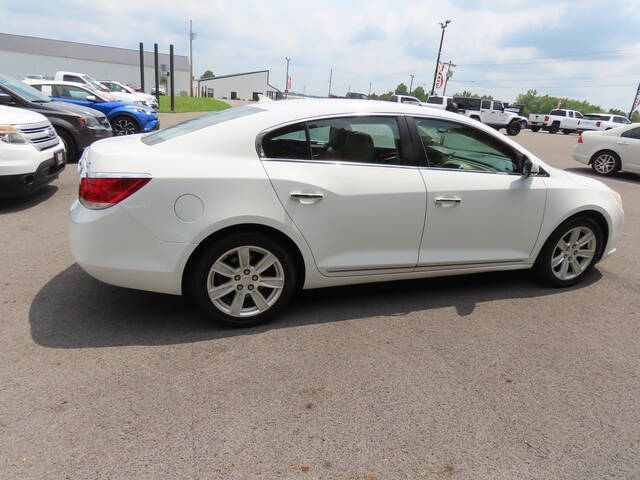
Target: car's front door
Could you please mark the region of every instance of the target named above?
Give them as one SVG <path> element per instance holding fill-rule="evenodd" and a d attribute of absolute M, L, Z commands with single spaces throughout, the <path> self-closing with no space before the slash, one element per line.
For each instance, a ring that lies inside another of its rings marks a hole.
<path fill-rule="evenodd" d="M 493 112 L 491 108 L 491 100 L 482 100 L 480 108 L 480 118 L 483 123 L 489 124 L 493 124 Z"/>
<path fill-rule="evenodd" d="M 426 203 L 426 190 L 419 169 L 406 161 L 406 133 L 400 136 L 400 131 L 407 131 L 405 118 L 392 116 L 359 116 L 315 120 L 281 128 L 263 135 L 261 142 L 261 155 L 263 163 L 282 205 L 310 246 L 318 268 L 325 275 L 357 275 L 367 273 L 387 273 L 412 270 L 416 266 L 424 223 Z"/>
<path fill-rule="evenodd" d="M 509 115 L 505 112 L 503 103 L 499 101 L 493 101 L 493 107 L 494 117 L 493 124 L 502 126 L 508 124 Z"/>
<path fill-rule="evenodd" d="M 618 139 L 618 149 L 621 153 L 623 164 L 623 170 L 631 172 L 640 173 L 640 127 L 636 127 L 622 133 Z"/>
<path fill-rule="evenodd" d="M 542 177 L 523 177 L 519 173 L 524 156 L 493 134 L 463 123 L 431 118 L 415 118 L 411 128 L 423 146 L 429 165 L 421 169 L 427 190 L 427 203 L 426 222 L 419 257 L 419 268 L 446 268 L 458 266 L 520 263 L 529 257 L 535 245 L 542 222 L 546 200 L 546 187 Z"/>

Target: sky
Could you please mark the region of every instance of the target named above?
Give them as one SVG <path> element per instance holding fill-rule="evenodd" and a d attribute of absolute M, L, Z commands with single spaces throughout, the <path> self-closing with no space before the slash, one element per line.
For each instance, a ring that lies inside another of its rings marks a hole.
<path fill-rule="evenodd" d="M 374 93 L 390 91 L 400 82 L 409 85 L 413 73 L 413 86 L 423 85 L 426 91 L 431 86 L 441 31 L 438 23 L 450 18 L 445 34 L 441 60 L 458 64 L 446 92 L 451 93 L 467 90 L 508 101 L 532 88 L 543 94 L 587 100 L 606 108 L 630 109 L 640 78 L 640 0 L 538 0 L 534 1 L 506 0 L 337 1 L 223 0 L 185 0 L 166 2 L 162 0 L 106 1 L 59 0 L 47 2 L 28 0 L 0 0 L 0 32 L 137 49 L 141 40 L 149 51 L 156 41 L 165 52 L 173 42 L 176 54 L 188 55 L 188 25 L 191 18 L 197 36 L 194 42 L 194 73 L 196 77 L 209 68 L 217 75 L 269 69 L 271 85 L 284 89 L 286 56 L 291 58 L 289 71 L 294 91 L 327 96 L 330 72 L 333 68 L 332 94 L 343 95 L 349 90 L 368 94 L 370 81 Z"/>

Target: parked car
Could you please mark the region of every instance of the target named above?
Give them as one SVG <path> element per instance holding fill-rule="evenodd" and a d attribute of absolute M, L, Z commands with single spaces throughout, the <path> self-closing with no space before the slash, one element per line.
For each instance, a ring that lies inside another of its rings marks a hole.
<path fill-rule="evenodd" d="M 263 322 L 280 312 L 298 290 L 361 283 L 504 270 L 533 268 L 546 283 L 559 287 L 575 284 L 599 261 L 613 252 L 624 221 L 620 195 L 599 181 L 551 167 L 512 140 L 481 123 L 454 113 L 411 105 L 335 99 L 267 102 L 212 113 L 148 135 L 108 139 L 90 146 L 81 160 L 79 197 L 70 210 L 71 251 L 80 266 L 97 279 L 118 286 L 190 296 L 215 319 L 239 326 Z M 413 148 L 416 139 L 423 148 Z"/>
<path fill-rule="evenodd" d="M 458 111 L 464 115 L 488 125 L 496 129 L 505 128 L 508 135 L 515 136 L 519 134 L 521 130 L 527 126 L 527 119 L 512 112 L 506 111 L 502 101 L 465 97 L 454 97 L 453 102 L 457 105 Z"/>
<path fill-rule="evenodd" d="M 68 161 L 75 161 L 84 148 L 97 140 L 112 136 L 111 126 L 105 115 L 97 110 L 68 103 L 53 101 L 49 96 L 45 95 L 38 90 L 25 83 L 7 76 L 0 74 L 0 104 L 30 110 L 44 115 L 51 123 L 64 144 Z"/>
<path fill-rule="evenodd" d="M 411 96 L 407 95 L 394 95 L 389 98 L 389 101 L 397 103 L 405 103 L 418 105 L 422 105 L 422 102 L 416 97 Z"/>
<path fill-rule="evenodd" d="M 166 95 L 166 91 L 165 87 L 161 86 L 159 86 L 158 89 L 158 95 L 162 95 L 160 96 Z M 156 95 L 156 91 L 155 86 L 152 86 L 151 89 L 151 93 L 152 95 Z"/>
<path fill-rule="evenodd" d="M 42 115 L 28 110 L 4 106 L 0 106 L 0 197 L 15 197 L 32 193 L 56 179 L 61 171 L 65 168 L 65 153 L 64 146 L 58 137 L 50 122 Z"/>
<path fill-rule="evenodd" d="M 583 118 L 578 121 L 577 132 L 589 131 L 593 130 L 597 131 L 604 130 L 608 130 L 619 127 L 618 126 L 631 124 L 631 121 L 626 117 L 622 115 L 595 113 L 584 114 Z"/>
<path fill-rule="evenodd" d="M 541 129 L 545 127 L 546 122 L 545 118 L 548 117 L 548 114 L 542 113 L 531 113 L 528 118 L 528 123 L 529 127 L 533 132 L 537 132 Z"/>
<path fill-rule="evenodd" d="M 113 80 L 100 80 L 100 83 L 106 87 L 112 95 L 119 93 L 123 93 L 131 95 L 138 101 L 158 111 L 158 103 L 155 96 L 138 92 L 129 86 Z"/>
<path fill-rule="evenodd" d="M 344 98 L 351 99 L 359 99 L 366 100 L 368 99 L 368 95 L 363 93 L 351 92 L 347 92 L 346 97 Z"/>
<path fill-rule="evenodd" d="M 59 81 L 72 82 L 86 87 L 99 93 L 109 93 L 115 100 L 128 103 L 135 103 L 147 105 L 147 101 L 139 97 L 138 94 L 132 94 L 128 92 L 116 91 L 112 91 L 104 84 L 87 74 L 73 72 L 59 71 L 54 75 L 54 80 Z"/>
<path fill-rule="evenodd" d="M 640 173 L 640 123 L 635 123 L 604 131 L 591 131 L 583 132 L 579 137 L 573 151 L 573 158 L 580 163 L 590 165 L 597 174 L 608 176 L 613 175 L 620 171 Z"/>
<path fill-rule="evenodd" d="M 440 96 L 434 95 L 428 97 L 426 102 L 423 105 L 433 108 L 437 108 L 443 110 L 448 110 L 452 111 L 457 110 L 457 106 L 454 106 L 453 98 L 448 96 Z"/>
<path fill-rule="evenodd" d="M 112 127 L 114 135 L 119 136 L 151 131 L 159 128 L 158 114 L 152 109 L 143 105 L 114 101 L 108 94 L 98 93 L 83 85 L 71 82 L 30 80 L 29 84 L 56 100 L 92 108 L 103 112 L 107 117 Z"/>
<path fill-rule="evenodd" d="M 554 134 L 561 130 L 565 134 L 569 134 L 578 131 L 578 122 L 584 117 L 579 111 L 563 109 L 553 109 L 544 118 L 544 123 L 542 129 L 552 134 Z"/>

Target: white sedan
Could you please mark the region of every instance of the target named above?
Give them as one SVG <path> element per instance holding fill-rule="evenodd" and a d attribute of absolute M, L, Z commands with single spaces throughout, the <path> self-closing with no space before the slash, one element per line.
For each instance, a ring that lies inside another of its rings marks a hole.
<path fill-rule="evenodd" d="M 619 195 L 599 181 L 555 169 L 490 127 L 454 113 L 398 103 L 335 99 L 267 102 L 217 112 L 153 133 L 98 141 L 86 150 L 80 162 L 81 180 L 78 199 L 69 212 L 72 252 L 82 268 L 97 279 L 114 285 L 171 294 L 188 294 L 215 319 L 235 325 L 262 323 L 281 311 L 297 290 L 361 283 L 532 268 L 548 285 L 567 286 L 576 283 L 599 261 L 614 251 L 624 218 Z"/>
<path fill-rule="evenodd" d="M 596 173 L 606 176 L 613 175 L 620 171 L 640 173 L 640 124 L 636 123 L 604 131 L 595 131 L 583 132 L 579 137 L 573 151 L 573 157 L 576 161 L 591 166 Z"/>

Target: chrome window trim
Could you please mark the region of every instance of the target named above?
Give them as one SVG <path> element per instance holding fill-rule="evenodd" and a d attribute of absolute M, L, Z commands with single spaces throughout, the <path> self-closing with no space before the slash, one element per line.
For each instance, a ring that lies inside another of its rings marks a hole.
<path fill-rule="evenodd" d="M 333 160 L 320 160 L 292 159 L 270 158 L 261 158 L 261 161 L 266 162 L 285 162 L 294 163 L 317 164 L 337 165 L 352 166 L 378 167 L 391 168 L 415 169 L 419 169 L 422 167 L 407 165 L 394 165 L 388 164 L 368 163 Z"/>

